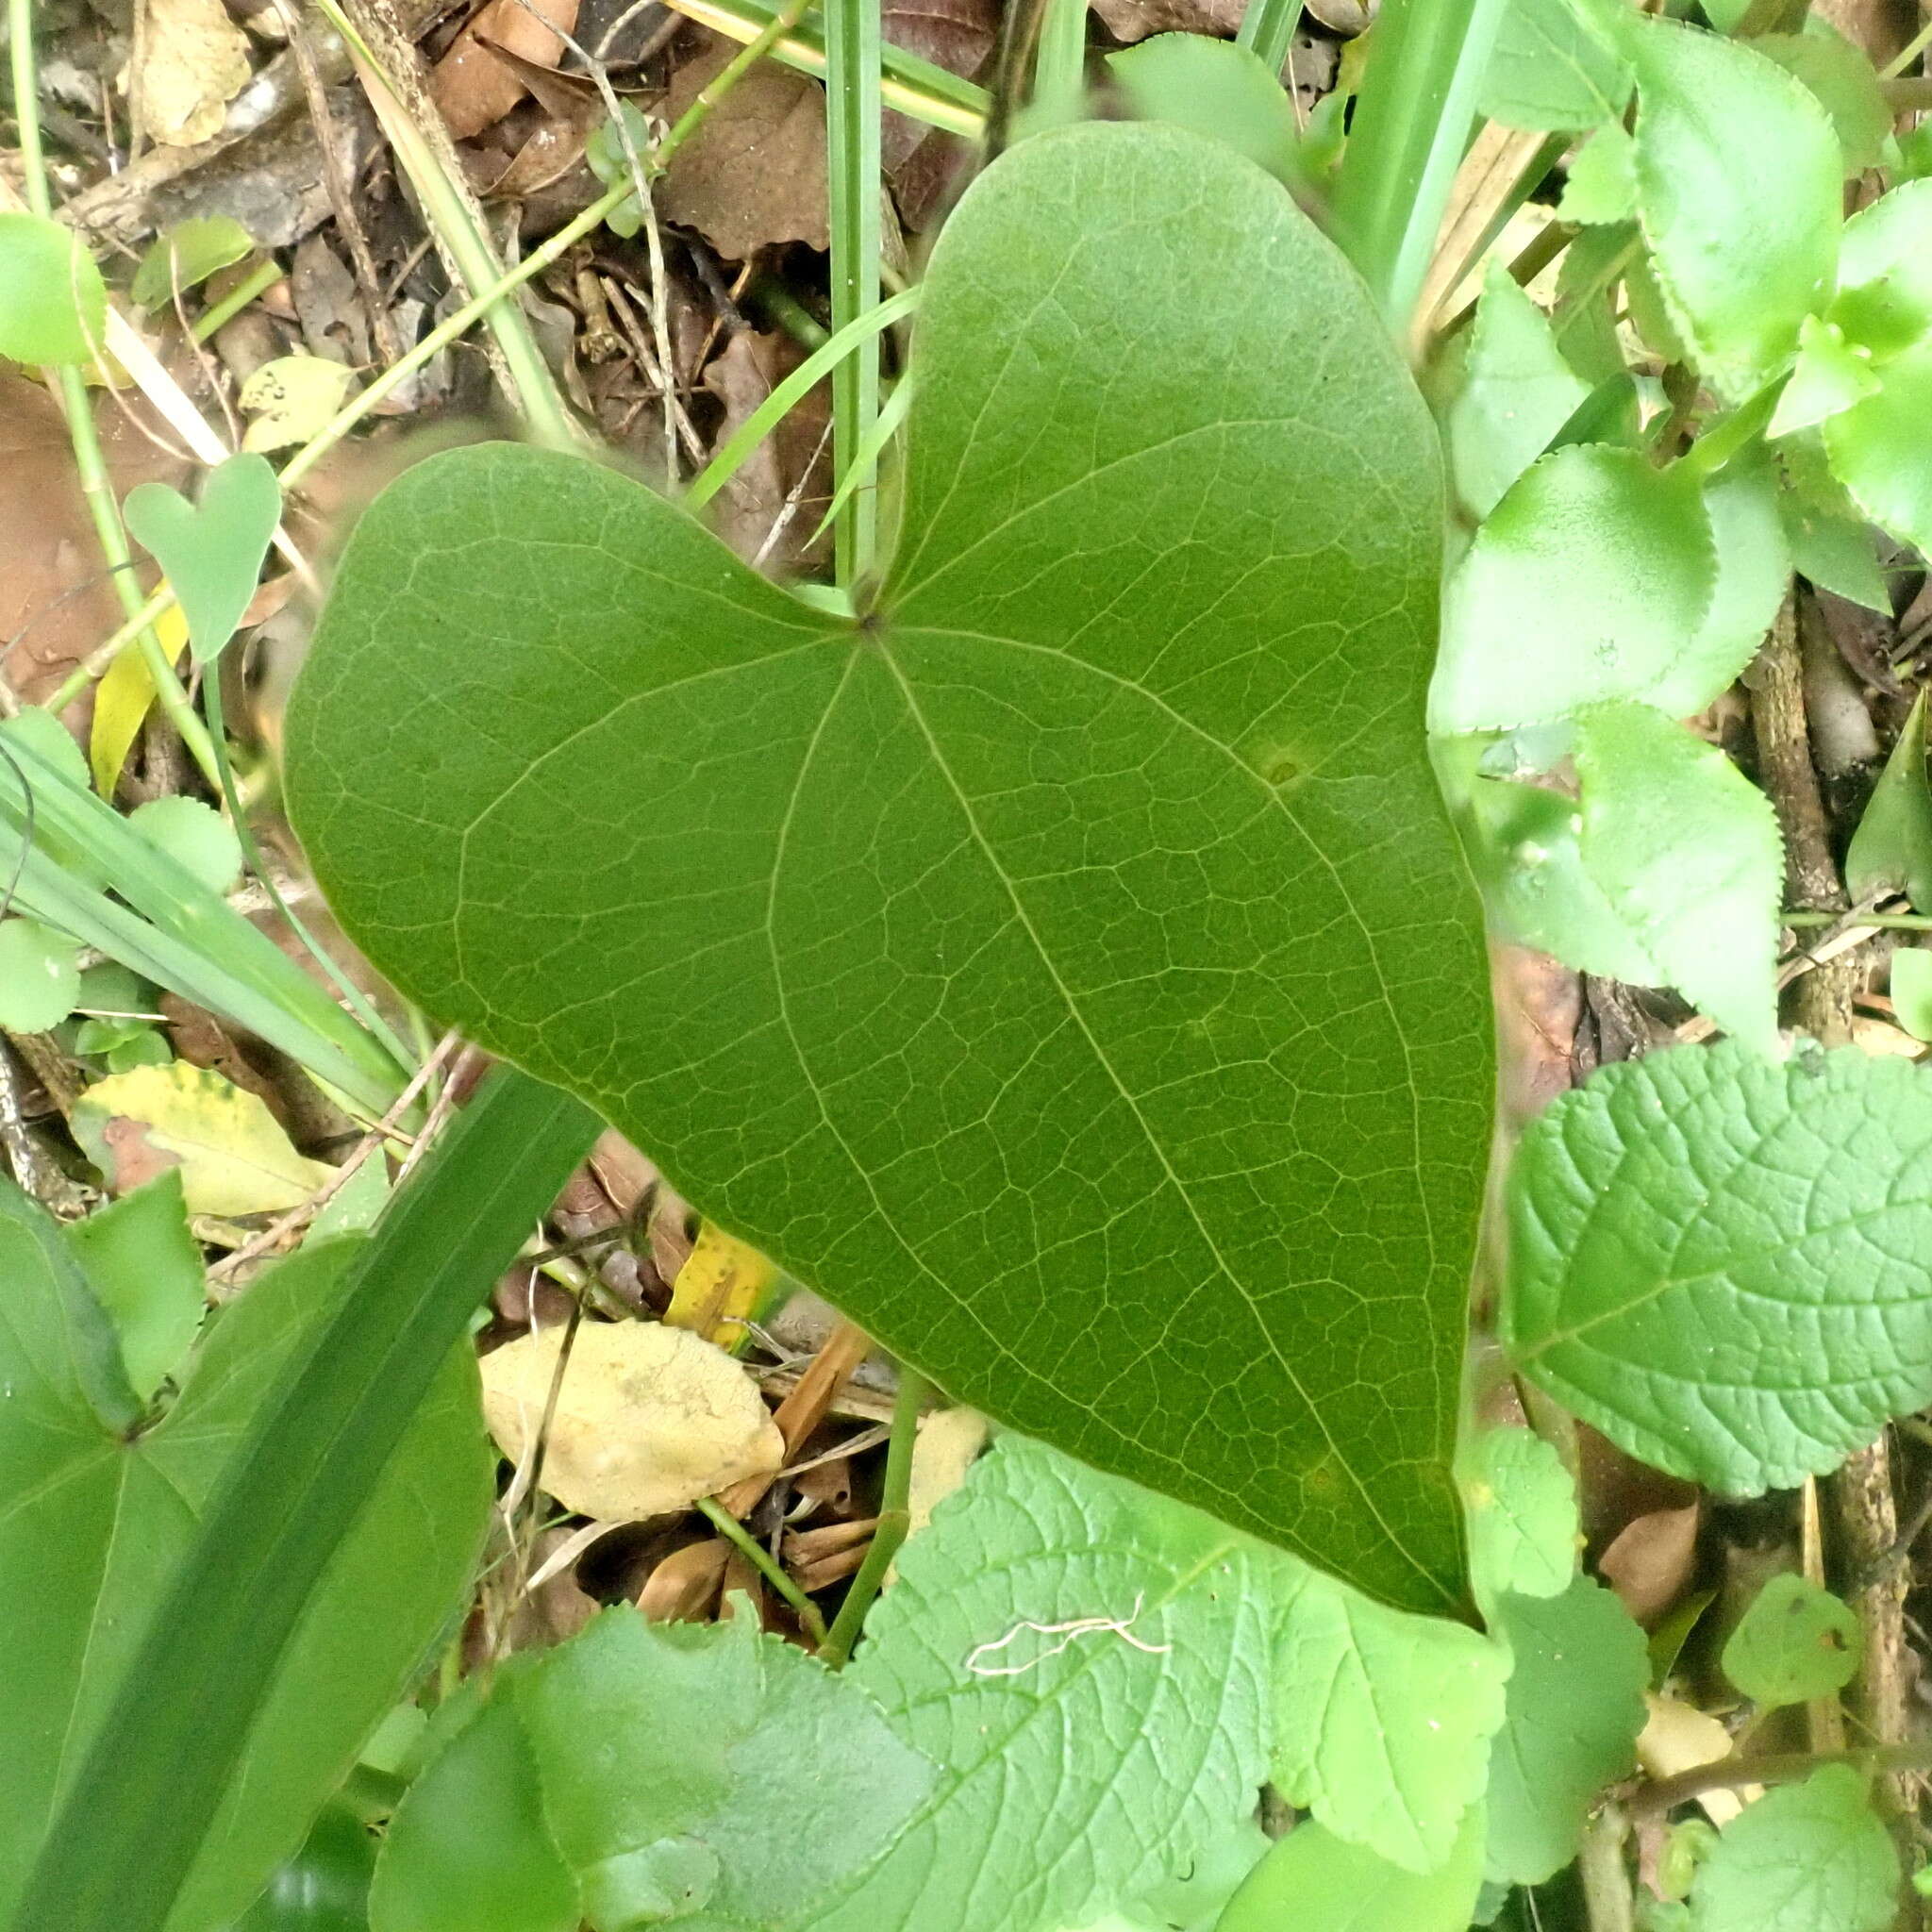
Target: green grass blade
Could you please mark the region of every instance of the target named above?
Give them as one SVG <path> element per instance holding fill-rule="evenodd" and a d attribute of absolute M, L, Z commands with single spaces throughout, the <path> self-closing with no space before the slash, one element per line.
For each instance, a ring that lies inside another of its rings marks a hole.
<path fill-rule="evenodd" d="M 581 1104 L 510 1069 L 500 1070 L 463 1112 L 354 1261 L 341 1310 L 294 1365 L 209 1504 L 200 1528 L 67 1794 L 33 1872 L 12 1932 L 161 1932 L 289 1640 L 325 1569 L 469 1316 L 591 1142 L 598 1124 Z"/>
<path fill-rule="evenodd" d="M 1237 43 L 1250 47 L 1276 77 L 1282 73 L 1302 10 L 1301 0 L 1248 0 L 1237 36 Z"/>
<path fill-rule="evenodd" d="M 1079 114 L 1084 87 L 1088 17 L 1087 0 L 1047 0 L 1036 56 L 1032 102 L 1043 120 L 1054 125 Z"/>
<path fill-rule="evenodd" d="M 1375 37 L 1341 165 L 1334 208 L 1336 237 L 1362 274 L 1392 331 L 1405 336 L 1441 226 L 1455 172 L 1467 145 L 1479 92 L 1506 0 L 1389 0 L 1376 23 Z"/>
<path fill-rule="evenodd" d="M 831 318 L 834 337 L 879 307 L 881 231 L 880 89 L 880 0 L 824 0 L 828 176 L 831 237 Z M 876 335 L 865 335 L 832 371 L 835 487 L 857 478 L 835 524 L 836 580 L 845 588 L 858 582 L 872 567 L 876 527 L 876 503 L 861 471 L 865 445 L 878 410 L 879 349 Z"/>

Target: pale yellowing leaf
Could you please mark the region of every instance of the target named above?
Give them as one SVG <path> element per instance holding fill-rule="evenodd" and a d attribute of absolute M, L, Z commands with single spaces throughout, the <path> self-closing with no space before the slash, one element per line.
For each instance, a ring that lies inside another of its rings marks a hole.
<path fill-rule="evenodd" d="M 230 19 L 221 0 L 147 0 L 140 62 L 131 79 L 142 125 L 152 140 L 164 146 L 191 146 L 208 139 L 222 126 L 226 104 L 246 83 L 251 75 L 246 33 Z"/>
<path fill-rule="evenodd" d="M 308 441 L 330 421 L 342 405 L 354 378 L 352 370 L 325 358 L 298 355 L 274 359 L 257 370 L 244 384 L 238 399 L 242 410 L 252 418 L 243 439 L 242 451 L 260 453 Z"/>

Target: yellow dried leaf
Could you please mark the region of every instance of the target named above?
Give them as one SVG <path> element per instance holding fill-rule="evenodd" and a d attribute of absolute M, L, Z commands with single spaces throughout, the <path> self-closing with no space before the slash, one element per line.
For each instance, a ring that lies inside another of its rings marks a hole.
<path fill-rule="evenodd" d="M 764 1255 L 706 1222 L 691 1253 L 675 1279 L 671 1303 L 663 1318 L 667 1325 L 691 1330 L 717 1344 L 737 1351 L 747 1339 L 746 1323 L 758 1317 L 778 1280 L 778 1270 Z"/>
<path fill-rule="evenodd" d="M 243 451 L 260 453 L 308 441 L 331 420 L 342 405 L 355 375 L 348 367 L 321 358 L 298 355 L 275 359 L 259 367 L 243 385 L 238 399 L 242 411 L 252 418 L 242 441 Z"/>
<path fill-rule="evenodd" d="M 71 1117 L 74 1133 L 117 1195 L 125 1193 L 171 1167 L 180 1168 L 186 1204 L 191 1214 L 227 1217 L 286 1210 L 305 1200 L 335 1174 L 330 1166 L 301 1157 L 261 1100 L 210 1071 L 175 1061 L 139 1068 L 100 1081 L 83 1091 Z"/>
<path fill-rule="evenodd" d="M 153 141 L 165 146 L 191 146 L 208 139 L 222 127 L 226 105 L 251 77 L 247 34 L 230 19 L 221 0 L 147 0 L 141 65 L 131 77 L 142 124 Z"/>
<path fill-rule="evenodd" d="M 601 1521 L 637 1521 L 683 1509 L 742 1477 L 774 1474 L 783 1463 L 783 1439 L 743 1367 L 693 1333 L 653 1323 L 587 1323 L 577 1329 L 546 1441 L 540 1484 L 563 1507 Z M 491 1434 L 508 1458 L 522 1464 L 544 1413 L 564 1331 L 556 1327 L 492 1351 L 481 1362 L 484 1413 Z"/>
<path fill-rule="evenodd" d="M 126 759 L 156 697 L 155 686 L 144 656 L 137 644 L 130 644 L 116 657 L 98 684 L 90 740 L 90 758 L 95 789 L 103 798 L 111 800 Z M 155 620 L 155 634 L 171 663 L 178 664 L 188 641 L 185 615 L 178 605 L 171 605 Z"/>

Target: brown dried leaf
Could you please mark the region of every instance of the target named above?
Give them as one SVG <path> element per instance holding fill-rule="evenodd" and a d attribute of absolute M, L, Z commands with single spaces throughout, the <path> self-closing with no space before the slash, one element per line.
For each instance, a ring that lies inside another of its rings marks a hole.
<path fill-rule="evenodd" d="M 601 1606 L 578 1585 L 575 1563 L 568 1564 L 521 1594 L 510 1613 L 505 1646 L 512 1651 L 552 1647 L 577 1634 L 597 1613 Z M 575 1540 L 578 1533 L 562 1527 L 554 1527 L 541 1531 L 533 1541 L 528 1558 L 529 1574 L 538 1576 L 555 1554 Z"/>
<path fill-rule="evenodd" d="M 831 491 L 826 389 L 822 384 L 807 396 L 757 448 L 720 492 L 712 511 L 713 528 L 740 556 L 774 573 L 801 567 L 813 553 L 810 541 Z M 769 395 L 773 388 L 804 358 L 800 346 L 783 335 L 740 332 L 705 370 L 704 385 L 725 405 L 716 440 L 721 446 Z M 800 501 L 774 541 L 769 541 L 794 490 Z"/>
<path fill-rule="evenodd" d="M 1159 33 L 1179 31 L 1226 37 L 1237 32 L 1244 8 L 1242 0 L 1094 0 L 1094 8 L 1111 34 L 1124 43 L 1132 43 Z"/>
<path fill-rule="evenodd" d="M 638 1609 L 650 1621 L 700 1621 L 717 1598 L 734 1547 L 721 1538 L 688 1544 L 668 1556 L 655 1567 L 635 1598 Z"/>
<path fill-rule="evenodd" d="M 1604 1580 L 1611 1586 L 1634 1620 L 1647 1629 L 1679 1600 L 1693 1573 L 1700 1514 L 1700 1504 L 1694 1500 L 1681 1507 L 1650 1512 L 1630 1521 L 1605 1551 L 1597 1566 Z"/>
<path fill-rule="evenodd" d="M 822 251 L 829 246 L 823 92 L 811 80 L 767 61 L 747 72 L 675 156 L 658 198 L 658 212 L 666 220 L 698 229 L 730 260 L 743 261 L 761 246 L 797 240 Z M 676 71 L 659 112 L 674 124 L 738 50 L 718 42 Z"/>
<path fill-rule="evenodd" d="M 221 0 L 146 0 L 145 28 L 140 69 L 131 75 L 136 106 L 144 131 L 158 144 L 171 147 L 190 147 L 210 138 L 224 125 L 225 105 L 251 77 L 247 34 L 230 19 Z"/>
<path fill-rule="evenodd" d="M 570 33 L 577 23 L 578 0 L 491 0 L 473 16 L 430 72 L 429 93 L 455 139 L 470 139 L 502 119 L 527 92 L 525 79 L 495 51 L 499 47 L 538 65 L 553 66 L 564 46 L 552 25 Z"/>

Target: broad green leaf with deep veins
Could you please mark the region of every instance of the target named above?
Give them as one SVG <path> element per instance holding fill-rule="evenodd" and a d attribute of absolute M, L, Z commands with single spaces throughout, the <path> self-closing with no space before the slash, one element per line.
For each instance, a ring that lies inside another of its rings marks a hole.
<path fill-rule="evenodd" d="M 1923 1258 L 1932 1247 L 1932 1082 L 1914 1065 L 1807 1046 L 1784 1064 L 1768 1064 L 1729 1041 L 1711 1048 L 1679 1048 L 1600 1070 L 1581 1090 L 1561 1096 L 1525 1133 L 1510 1174 L 1510 1274 L 1501 1327 L 1517 1366 L 1549 1393 L 1638 1457 L 1730 1494 L 1748 1495 L 1829 1471 L 1893 1417 L 1932 1401 L 1932 1293 Z"/>
<path fill-rule="evenodd" d="M 1592 0 L 1507 0 L 1479 98 L 1481 113 L 1508 126 L 1530 129 L 1582 130 L 1614 120 L 1631 94 L 1632 72 Z"/>
<path fill-rule="evenodd" d="M 1465 1450 L 1460 1470 L 1469 1524 L 1472 1577 L 1480 1602 L 1509 1593 L 1541 1598 L 1562 1593 L 1575 1577 L 1580 1537 L 1575 1482 L 1554 1447 L 1528 1428 L 1505 1426 L 1484 1430 Z"/>
<path fill-rule="evenodd" d="M 1774 1574 L 1755 1596 L 1724 1645 L 1721 1663 L 1728 1681 L 1761 1707 L 1784 1707 L 1842 1690 L 1856 1674 L 1862 1657 L 1863 1627 L 1856 1612 L 1837 1597 L 1795 1572 Z"/>
<path fill-rule="evenodd" d="M 1829 297 L 1837 256 L 1841 197 L 1841 150 L 1831 122 L 1811 92 L 1776 63 L 1744 45 L 1679 23 L 1631 17 L 1624 34 L 1638 74 L 1639 104 L 1635 130 L 1639 214 L 1665 303 L 1713 389 L 1736 403 L 1790 365 L 1801 320 Z"/>
<path fill-rule="evenodd" d="M 0 1625 L 8 1632 L 7 1691 L 0 1718 L 0 1922 L 10 1917 L 58 1793 L 74 1775 L 217 1481 L 289 1358 L 332 1310 L 352 1243 L 320 1245 L 279 1266 L 219 1318 L 194 1357 L 180 1395 L 158 1424 L 136 1436 L 98 1422 L 86 1391 L 91 1340 L 58 1285 L 63 1258 L 30 1259 L 37 1227 L 58 1242 L 47 1217 L 0 1182 L 0 1464 L 10 1504 L 0 1515 Z M 466 1357 L 450 1361 L 300 1623 L 240 1760 L 227 1766 L 227 1796 L 169 1924 L 183 1932 L 226 1924 L 301 1840 L 310 1819 L 436 1635 L 469 1577 L 489 1503 L 489 1464 L 476 1423 L 474 1365 Z"/>
<path fill-rule="evenodd" d="M 1285 1932 L 1285 1927 L 1321 1927 L 1323 1932 L 1464 1932 L 1475 1907 L 1482 1882 L 1483 1810 L 1479 1804 L 1467 1814 L 1450 1859 L 1430 1874 L 1419 1876 L 1334 1836 L 1317 1823 L 1302 1824 L 1276 1844 L 1247 1879 L 1217 1924 L 1216 1932 Z"/>
<path fill-rule="evenodd" d="M 588 461 L 500 446 L 433 458 L 372 506 L 349 545 L 291 718 L 290 799 L 318 871 L 355 938 L 422 1006 L 593 1105 L 649 1151 L 706 1214 L 822 1291 L 952 1392 L 1092 1461 L 1213 1509 L 1406 1606 L 1437 1608 L 1455 1594 L 1460 1557 L 1446 1463 L 1488 1119 L 1487 998 L 1474 905 L 1424 760 L 1423 719 L 1442 523 L 1432 428 L 1359 281 L 1277 185 L 1241 158 L 1170 127 L 1111 124 L 1045 133 L 1005 155 L 962 199 L 933 255 L 919 328 L 900 551 L 860 624 L 841 625 L 762 581 L 662 499 Z"/>

